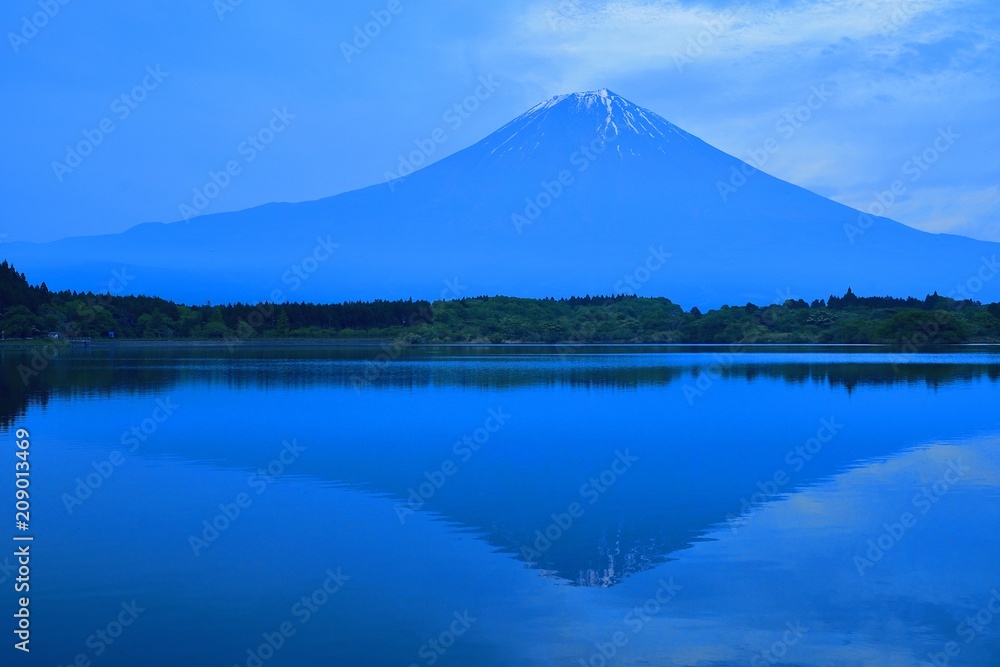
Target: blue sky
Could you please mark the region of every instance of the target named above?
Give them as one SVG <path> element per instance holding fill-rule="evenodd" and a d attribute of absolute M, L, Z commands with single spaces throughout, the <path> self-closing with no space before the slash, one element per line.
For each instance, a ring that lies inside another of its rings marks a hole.
<path fill-rule="evenodd" d="M 9 0 L 1 10 L 0 94 L 6 101 L 0 181 L 0 242 L 118 232 L 140 222 L 180 220 L 183 205 L 197 204 L 203 213 L 237 210 L 268 202 L 316 199 L 383 181 L 418 144 L 433 141 L 432 161 L 469 146 L 537 103 L 556 94 L 608 87 L 733 155 L 760 164 L 765 171 L 865 211 L 896 181 L 902 183 L 886 215 L 920 229 L 1000 241 L 1000 53 L 1000 8 L 988 0 L 856 0 L 759 2 L 614 0 L 512 0 L 497 4 L 462 0 L 355 0 L 270 3 L 259 0 L 187 0 L 117 3 L 70 0 Z M 197 200 L 214 174 L 223 185 L 210 199 Z M 377 18 L 385 25 L 371 24 L 368 43 L 356 35 Z M 478 90 L 482 99 L 452 110 Z M 221 176 L 231 162 L 239 169 Z"/>

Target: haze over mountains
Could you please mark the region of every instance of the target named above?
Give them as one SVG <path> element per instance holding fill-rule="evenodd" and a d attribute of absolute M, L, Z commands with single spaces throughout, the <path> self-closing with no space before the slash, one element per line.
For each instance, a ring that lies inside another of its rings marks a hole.
<path fill-rule="evenodd" d="M 330 301 L 493 295 L 539 297 L 621 293 L 668 297 L 686 307 L 821 298 L 853 288 L 860 295 L 922 296 L 933 292 L 985 301 L 1000 301 L 999 245 L 951 235 L 925 233 L 885 218 L 871 217 L 761 172 L 608 90 L 557 96 L 535 107 L 476 144 L 404 178 L 313 202 L 267 205 L 240 212 L 208 215 L 170 224 L 143 224 L 117 235 L 72 238 L 45 244 L 15 243 L 2 245 L 3 255 L 34 282 L 45 281 L 50 288 L 151 294 L 191 304 L 234 301 Z"/>

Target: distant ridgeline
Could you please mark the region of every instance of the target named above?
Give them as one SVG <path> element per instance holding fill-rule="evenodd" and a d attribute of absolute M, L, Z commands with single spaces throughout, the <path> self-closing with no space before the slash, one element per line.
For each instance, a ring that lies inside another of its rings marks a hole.
<path fill-rule="evenodd" d="M 726 306 L 703 314 L 696 308 L 686 311 L 666 298 L 627 296 L 532 299 L 504 297 L 479 297 L 448 301 L 382 301 L 333 304 L 278 303 L 185 306 L 155 297 L 49 291 L 45 284 L 33 286 L 7 262 L 0 263 L 0 328 L 5 339 L 61 337 L 65 338 L 247 341 L 290 338 L 391 339 L 409 343 L 862 343 L 896 344 L 914 350 L 930 345 L 976 342 L 1000 342 L 1000 302 L 986 305 L 970 300 L 960 301 L 935 294 L 925 298 L 857 297 L 849 288 L 845 296 L 813 301 L 793 300 L 769 306 Z"/>

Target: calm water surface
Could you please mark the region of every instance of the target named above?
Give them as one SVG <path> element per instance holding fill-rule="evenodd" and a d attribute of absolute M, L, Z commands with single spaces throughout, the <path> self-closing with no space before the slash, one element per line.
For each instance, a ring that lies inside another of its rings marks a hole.
<path fill-rule="evenodd" d="M 3 497 L 13 498 L 13 429 L 28 428 L 32 437 L 32 654 L 14 659 L 31 665 L 373 665 L 679 665 L 1000 665 L 1000 349 L 978 348 L 904 356 L 876 349 L 765 348 L 733 355 L 728 348 L 416 348 L 390 351 L 366 348 L 121 348 L 66 352 L 24 384 L 18 366 L 31 364 L 30 352 L 0 352 L 0 429 L 8 472 L 0 475 Z M 0 558 L 4 608 L 15 608 L 10 560 Z M 12 643 L 8 613 L 1 633 Z"/>

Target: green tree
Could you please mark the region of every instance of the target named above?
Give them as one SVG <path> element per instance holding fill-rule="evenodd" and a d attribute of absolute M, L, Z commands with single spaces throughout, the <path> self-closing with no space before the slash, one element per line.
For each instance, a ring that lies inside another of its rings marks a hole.
<path fill-rule="evenodd" d="M 21 305 L 8 308 L 0 320 L 0 330 L 2 330 L 4 338 L 26 338 L 34 336 L 39 330 L 39 322 L 37 317 L 32 313 L 28 307 Z"/>
<path fill-rule="evenodd" d="M 233 331 L 221 321 L 213 320 L 205 324 L 203 328 L 203 332 L 206 338 L 213 339 L 222 339 L 233 335 Z"/>
<path fill-rule="evenodd" d="M 286 337 L 290 335 L 290 322 L 287 314 L 283 308 L 279 312 L 276 323 L 275 332 L 280 337 Z"/>
<path fill-rule="evenodd" d="M 200 331 L 200 324 L 201 318 L 196 310 L 182 305 L 178 307 L 178 314 L 176 322 L 176 332 L 179 337 L 195 337 Z"/>
<path fill-rule="evenodd" d="M 149 314 L 145 314 L 139 317 L 138 323 L 142 330 L 142 336 L 145 338 L 171 338 L 175 332 L 176 324 L 171 319 L 158 309 Z"/>
<path fill-rule="evenodd" d="M 907 310 L 896 313 L 875 330 L 880 341 L 899 344 L 920 346 L 939 344 L 953 344 L 965 342 L 968 338 L 968 328 L 950 312 L 938 310 L 924 311 Z"/>

